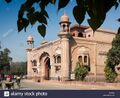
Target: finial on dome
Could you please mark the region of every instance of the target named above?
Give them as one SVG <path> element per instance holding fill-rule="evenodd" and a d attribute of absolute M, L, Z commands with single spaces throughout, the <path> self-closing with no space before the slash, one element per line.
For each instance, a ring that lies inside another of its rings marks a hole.
<path fill-rule="evenodd" d="M 65 9 L 64 11 L 64 15 L 67 16 Z"/>
<path fill-rule="evenodd" d="M 64 10 L 64 14 L 61 16 L 60 21 L 61 22 L 69 22 L 69 17 Z"/>

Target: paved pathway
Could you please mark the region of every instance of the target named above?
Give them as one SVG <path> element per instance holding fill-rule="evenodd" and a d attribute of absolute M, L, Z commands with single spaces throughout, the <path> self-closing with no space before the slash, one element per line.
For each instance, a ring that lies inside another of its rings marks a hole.
<path fill-rule="evenodd" d="M 112 85 L 108 83 L 86 83 L 72 82 L 64 82 L 50 81 L 46 81 L 38 83 L 30 80 L 23 80 L 21 83 L 21 89 L 24 90 L 28 89 L 33 90 L 120 90 L 120 83 L 118 83 L 114 85 Z"/>
<path fill-rule="evenodd" d="M 70 82 L 72 81 L 66 82 L 61 82 L 49 80 L 50 81 L 38 82 L 40 83 L 36 82 L 35 82 L 31 80 L 22 80 L 21 83 L 21 88 L 19 89 L 24 90 L 120 90 L 120 83 L 113 83 L 115 84 L 109 83 L 95 83 L 79 82 L 72 82 L 74 81 Z M 16 82 L 14 85 L 15 85 L 15 89 L 18 89 Z"/>

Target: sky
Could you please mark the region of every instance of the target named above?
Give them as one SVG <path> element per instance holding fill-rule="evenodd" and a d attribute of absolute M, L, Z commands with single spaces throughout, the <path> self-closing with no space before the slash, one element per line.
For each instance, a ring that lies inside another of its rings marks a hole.
<path fill-rule="evenodd" d="M 70 18 L 71 23 L 72 22 L 71 26 L 72 25 L 76 24 L 76 22 L 73 16 L 72 11 L 72 10 L 76 3 L 75 4 L 75 0 L 71 0 L 71 1 L 68 5 L 68 6 L 63 9 L 61 9 L 58 13 L 57 10 L 57 2 L 55 6 L 54 6 L 50 4 L 49 5 L 46 9 L 48 12 L 49 16 L 47 29 L 47 33 L 44 39 L 43 39 L 37 31 L 37 27 L 38 23 L 36 23 L 33 27 L 30 25 L 25 33 L 23 29 L 21 32 L 18 32 L 17 29 L 17 16 L 20 6 L 27 0 L 13 0 L 13 2 L 8 4 L 3 0 L 0 0 L 0 40 L 2 48 L 1 50 L 5 48 L 6 48 L 10 49 L 11 53 L 10 55 L 13 59 L 13 63 L 14 62 L 26 61 L 26 48 L 28 47 L 26 41 L 28 36 L 31 35 L 33 36 L 35 43 L 34 41 L 34 46 L 37 47 L 39 47 L 40 44 L 43 40 L 50 41 L 54 40 L 58 38 L 57 34 L 58 34 L 60 30 L 59 21 L 61 16 L 63 15 L 64 11 L 65 11 Z M 107 16 L 105 21 L 102 25 L 101 28 L 103 28 L 117 31 L 117 30 L 120 25 L 120 24 L 117 20 L 120 16 L 120 5 L 116 11 L 114 7 L 107 13 Z M 82 24 L 83 25 L 88 25 L 87 20 L 89 18 L 87 14 L 86 17 Z"/>

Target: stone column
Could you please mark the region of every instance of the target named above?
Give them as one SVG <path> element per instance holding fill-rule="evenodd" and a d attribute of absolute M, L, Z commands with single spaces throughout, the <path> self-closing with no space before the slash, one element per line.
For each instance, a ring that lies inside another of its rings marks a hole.
<path fill-rule="evenodd" d="M 30 51 L 32 50 L 27 49 L 27 77 L 30 78 L 32 77 L 32 65 L 31 60 L 30 57 L 31 59 Z"/>
<path fill-rule="evenodd" d="M 94 80 L 96 83 L 97 79 L 97 43 L 95 43 L 94 50 Z"/>
<path fill-rule="evenodd" d="M 70 52 L 69 39 L 70 36 L 68 32 L 61 32 L 59 35 L 61 39 L 61 46 L 62 48 L 61 61 L 62 59 L 61 64 L 61 70 L 62 80 L 69 80 L 70 78 Z"/>

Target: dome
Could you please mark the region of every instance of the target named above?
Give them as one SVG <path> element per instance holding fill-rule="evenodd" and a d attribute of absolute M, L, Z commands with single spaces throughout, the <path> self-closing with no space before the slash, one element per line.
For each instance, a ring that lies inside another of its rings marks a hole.
<path fill-rule="evenodd" d="M 28 41 L 33 42 L 33 38 L 30 34 L 27 39 L 27 43 Z"/>
<path fill-rule="evenodd" d="M 68 17 L 66 13 L 65 12 L 63 16 L 61 16 L 60 21 L 63 22 L 69 22 L 69 15 Z"/>

